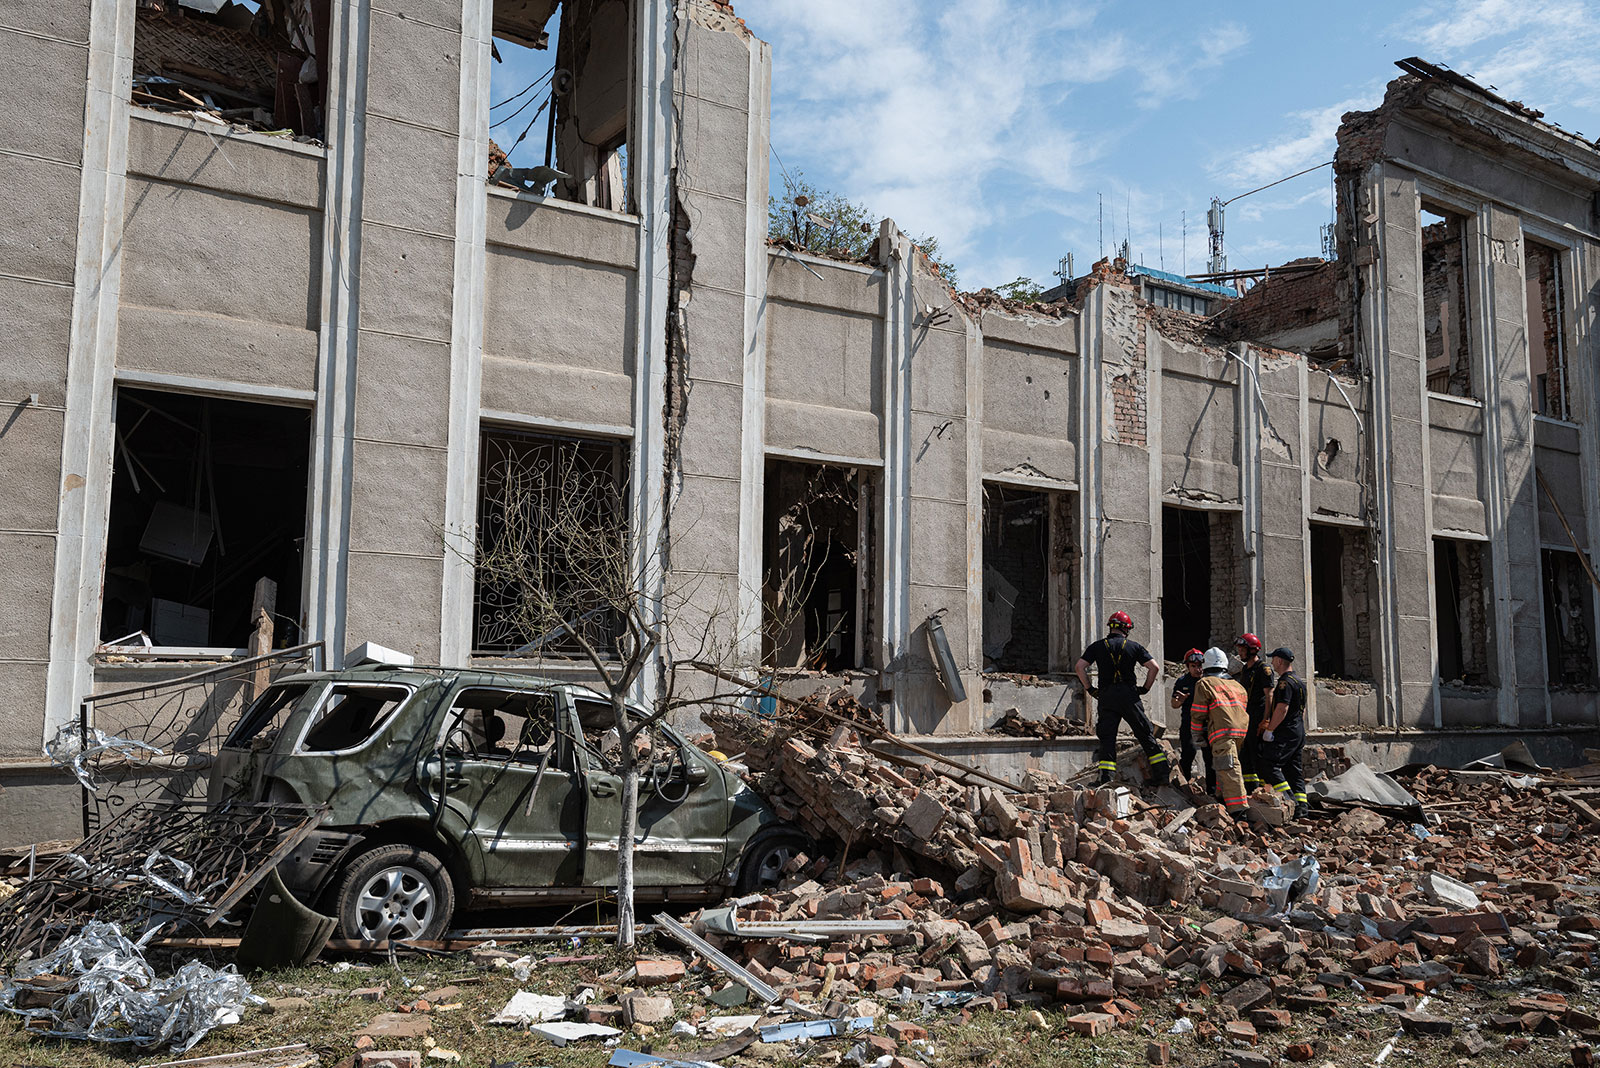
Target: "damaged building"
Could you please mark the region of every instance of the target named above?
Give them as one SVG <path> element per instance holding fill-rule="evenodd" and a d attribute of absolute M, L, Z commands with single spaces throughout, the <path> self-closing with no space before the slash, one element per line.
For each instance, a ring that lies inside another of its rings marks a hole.
<path fill-rule="evenodd" d="M 325 667 L 368 640 L 434 664 L 511 666 L 532 636 L 510 624 L 474 565 L 480 523 L 491 527 L 507 465 L 559 454 L 615 485 L 639 545 L 671 544 L 670 587 L 691 594 L 743 664 L 802 688 L 849 685 L 903 735 L 1007 769 L 1081 764 L 1089 739 L 1013 739 L 984 733 L 1002 714 L 1082 716 L 1071 664 L 1113 609 L 1133 614 L 1139 638 L 1165 661 L 1248 630 L 1300 650 L 1315 729 L 1444 747 L 1464 728 L 1548 732 L 1554 747 L 1600 716 L 1596 660 L 1595 281 L 1600 268 L 1600 149 L 1455 74 L 1410 61 L 1377 110 L 1345 116 L 1336 160 L 1337 258 L 1278 269 L 1245 293 L 1107 261 L 1044 304 L 957 293 L 890 220 L 864 260 L 814 255 L 767 242 L 771 51 L 721 0 L 205 3 L 96 0 L 16 10 L 0 33 L 21 103 L 0 120 L 0 164 L 19 200 L 0 266 L 9 329 L 0 340 L 0 540 L 9 561 L 0 598 L 1 822 L 15 839 L 63 837 L 74 829 L 77 786 L 39 754 L 90 693 L 243 657 L 253 647 L 321 642 Z M 499 43 L 550 51 L 549 169 L 512 167 L 490 138 L 490 75 Z"/>

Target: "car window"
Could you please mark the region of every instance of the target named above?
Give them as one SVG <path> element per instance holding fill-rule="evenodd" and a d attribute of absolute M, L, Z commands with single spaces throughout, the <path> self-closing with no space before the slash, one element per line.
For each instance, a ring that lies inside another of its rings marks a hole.
<path fill-rule="evenodd" d="M 291 710 L 310 689 L 310 683 L 290 683 L 269 687 L 247 708 L 224 744 L 235 747 L 249 744 L 256 750 L 270 747 Z"/>
<path fill-rule="evenodd" d="M 494 759 L 535 764 L 543 763 L 555 740 L 557 702 L 553 692 L 468 689 L 456 695 L 446 721 L 447 743 L 466 756 L 478 759 Z"/>
<path fill-rule="evenodd" d="M 620 741 L 615 726 L 615 711 L 609 702 L 591 698 L 577 697 L 575 703 L 585 747 L 603 770 L 613 773 L 620 773 Z M 648 761 L 651 753 L 652 740 L 649 732 L 641 732 L 635 739 L 635 761 Z M 630 720 L 637 717 L 630 709 Z"/>
<path fill-rule="evenodd" d="M 342 683 L 331 686 L 305 736 L 301 749 L 310 752 L 332 752 L 350 749 L 368 740 L 383 726 L 405 701 L 412 691 L 408 687 Z"/>

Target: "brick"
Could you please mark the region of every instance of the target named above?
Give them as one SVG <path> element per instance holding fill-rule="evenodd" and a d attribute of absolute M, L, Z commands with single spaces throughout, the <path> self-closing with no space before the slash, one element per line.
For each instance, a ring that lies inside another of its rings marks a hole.
<path fill-rule="evenodd" d="M 1239 920 L 1227 917 L 1223 917 L 1202 926 L 1202 932 L 1208 936 L 1218 941 L 1231 941 L 1240 937 L 1246 933 L 1246 926 Z"/>
<path fill-rule="evenodd" d="M 1264 1006 L 1274 998 L 1273 988 L 1262 979 L 1252 979 L 1233 988 L 1219 998 L 1220 1002 L 1231 1007 L 1241 1014 Z"/>
<path fill-rule="evenodd" d="M 1171 1059 L 1171 1048 L 1169 1042 L 1159 1041 L 1152 1041 L 1147 1044 L 1146 1051 L 1146 1062 L 1153 1065 L 1167 1065 Z"/>
<path fill-rule="evenodd" d="M 1293 1043 L 1285 1047 L 1283 1054 L 1286 1059 L 1292 1062 L 1306 1062 L 1312 1060 L 1315 1055 L 1315 1048 L 1309 1043 Z"/>
<path fill-rule="evenodd" d="M 923 1040 L 929 1036 L 927 1030 L 914 1022 L 903 1020 L 895 1020 L 888 1023 L 885 1030 L 897 1040 L 904 1042 Z"/>
<path fill-rule="evenodd" d="M 1235 1042 L 1246 1042 L 1253 1046 L 1259 1042 L 1259 1037 L 1255 1028 L 1249 1023 L 1243 1020 L 1227 1021 L 1222 1029 L 1226 1038 Z"/>
<path fill-rule="evenodd" d="M 385 1013 L 378 1015 L 369 1025 L 356 1033 L 377 1038 L 420 1038 L 431 1029 L 432 1019 L 425 1015 L 398 1013 Z"/>
<path fill-rule="evenodd" d="M 365 1050 L 358 1053 L 355 1058 L 356 1068 L 421 1068 L 423 1058 L 420 1051 L 412 1050 Z"/>
<path fill-rule="evenodd" d="M 1116 1020 L 1111 1014 L 1096 1012 L 1085 1012 L 1069 1017 L 1066 1022 L 1068 1027 L 1074 1032 L 1087 1037 L 1098 1037 L 1107 1033 L 1115 1027 Z"/>
<path fill-rule="evenodd" d="M 1288 1028 L 1291 1023 L 1291 1016 L 1287 1010 L 1267 1008 L 1262 1008 L 1250 1011 L 1250 1021 L 1258 1030 L 1275 1031 Z"/>
<path fill-rule="evenodd" d="M 620 999 L 623 1010 L 623 1019 L 628 1025 L 661 1023 L 671 1019 L 675 1014 L 675 1007 L 671 997 L 636 994 L 627 994 Z"/>
<path fill-rule="evenodd" d="M 1453 1030 L 1453 1022 L 1446 1018 L 1420 1012 L 1405 1012 L 1398 1015 L 1401 1025 L 1407 1033 L 1428 1036 L 1449 1036 Z"/>
<path fill-rule="evenodd" d="M 638 960 L 635 966 L 636 972 L 635 981 L 641 988 L 676 982 L 684 978 L 686 974 L 686 965 L 682 960 L 671 958 L 662 959 L 647 958 Z"/>

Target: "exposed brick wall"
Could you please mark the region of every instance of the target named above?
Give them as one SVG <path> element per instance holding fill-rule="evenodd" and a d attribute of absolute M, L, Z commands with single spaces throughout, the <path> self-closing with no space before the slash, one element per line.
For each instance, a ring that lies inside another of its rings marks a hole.
<path fill-rule="evenodd" d="M 1540 384 L 1537 376 L 1544 375 L 1543 394 L 1534 398 L 1536 411 L 1553 417 L 1565 418 L 1568 412 L 1561 331 L 1561 293 L 1556 249 L 1525 241 L 1525 274 L 1528 284 L 1528 299 L 1530 366 L 1533 387 L 1537 392 Z"/>
<path fill-rule="evenodd" d="M 1269 277 L 1252 288 L 1240 299 L 1226 303 L 1211 320 L 1212 328 L 1223 337 L 1232 340 L 1259 338 L 1339 318 L 1338 284 L 1339 266 L 1335 263 L 1303 258 L 1285 266 L 1306 263 L 1320 263 L 1314 270 Z"/>
<path fill-rule="evenodd" d="M 1116 431 L 1116 440 L 1124 444 L 1142 447 L 1147 446 L 1147 412 L 1146 375 L 1142 368 L 1115 376 L 1111 381 L 1114 426 Z"/>
<path fill-rule="evenodd" d="M 1242 541 L 1241 518 L 1237 513 L 1211 511 L 1208 515 L 1209 529 L 1211 607 L 1211 643 L 1231 652 L 1233 641 L 1241 631 L 1241 612 L 1245 597 L 1246 572 L 1243 566 L 1241 546 Z"/>

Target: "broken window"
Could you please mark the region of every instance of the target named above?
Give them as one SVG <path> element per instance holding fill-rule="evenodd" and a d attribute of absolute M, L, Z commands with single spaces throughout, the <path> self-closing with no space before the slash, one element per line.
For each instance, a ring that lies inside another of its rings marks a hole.
<path fill-rule="evenodd" d="M 336 683 L 328 687 L 300 746 L 301 752 L 341 752 L 357 747 L 375 735 L 399 710 L 413 692 L 409 687 L 394 685 L 375 685 L 356 683 Z"/>
<path fill-rule="evenodd" d="M 246 0 L 137 0 L 131 99 L 137 105 L 163 111 L 198 112 L 261 130 L 289 130 L 305 139 L 323 138 L 326 84 L 319 58 L 328 55 L 331 0 Z"/>
<path fill-rule="evenodd" d="M 482 656 L 581 655 L 583 641 L 603 652 L 618 629 L 632 590 L 633 563 L 629 549 L 625 443 L 617 440 L 577 438 L 527 432 L 495 431 L 483 434 L 481 448 L 473 649 Z"/>
<path fill-rule="evenodd" d="M 1525 269 L 1528 347 L 1533 406 L 1536 413 L 1558 419 L 1570 419 L 1563 325 L 1563 284 L 1560 253 L 1557 249 L 1531 242 L 1525 242 Z"/>
<path fill-rule="evenodd" d="M 1562 689 L 1593 690 L 1597 685 L 1596 652 L 1591 582 L 1578 554 L 1572 551 L 1547 549 L 1542 552 L 1545 629 L 1549 687 Z"/>
<path fill-rule="evenodd" d="M 310 688 L 310 683 L 295 683 L 272 686 L 250 705 L 224 743 L 228 747 L 238 747 L 250 742 L 252 750 L 261 751 L 270 748 L 292 709 L 298 704 Z"/>
<path fill-rule="evenodd" d="M 447 724 L 447 742 L 464 755 L 480 759 L 494 759 L 535 764 L 545 761 L 556 739 L 557 701 L 553 691 L 504 690 L 475 688 L 462 691 L 455 697 Z"/>
<path fill-rule="evenodd" d="M 1427 388 L 1434 392 L 1462 397 L 1474 397 L 1470 336 L 1467 272 L 1467 216 L 1425 204 L 1421 211 L 1422 253 L 1422 281 Z"/>
<path fill-rule="evenodd" d="M 1448 685 L 1486 686 L 1494 684 L 1490 655 L 1492 596 L 1487 554 L 1482 542 L 1437 537 L 1433 539 L 1435 579 L 1435 622 L 1440 681 Z"/>
<path fill-rule="evenodd" d="M 1365 530 L 1312 522 L 1310 526 L 1310 547 L 1314 672 L 1319 677 L 1370 679 L 1372 675 L 1370 622 L 1371 559 Z"/>
<path fill-rule="evenodd" d="M 765 662 L 778 667 L 838 671 L 865 666 L 867 559 L 869 503 L 867 497 L 869 482 L 855 469 L 769 459 L 766 472 L 763 554 L 763 656 Z"/>
<path fill-rule="evenodd" d="M 1043 674 L 1059 668 L 1059 628 L 1052 637 L 1052 623 L 1061 619 L 1066 604 L 1070 603 L 1072 550 L 1070 499 L 1061 494 L 1028 491 L 1000 485 L 984 485 L 983 538 L 983 651 L 985 672 Z"/>
<path fill-rule="evenodd" d="M 1240 520 L 1235 513 L 1162 506 L 1162 610 L 1165 656 L 1175 660 L 1189 648 L 1205 649 L 1215 645 L 1229 650 L 1241 627 L 1244 577 L 1240 557 Z"/>
<path fill-rule="evenodd" d="M 298 643 L 311 417 L 303 409 L 125 388 L 118 390 L 112 491 L 107 532 L 101 642 L 232 650 L 246 648 L 261 626 L 264 607 L 278 647 Z"/>
<path fill-rule="evenodd" d="M 490 180 L 499 184 L 617 211 L 632 211 L 627 162 L 630 127 L 632 33 L 628 0 L 497 0 L 495 11 L 491 114 Z"/>

